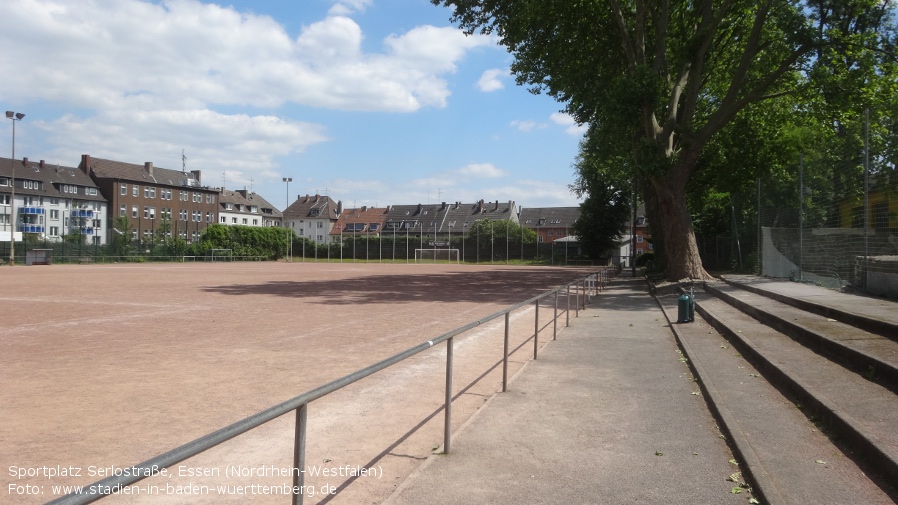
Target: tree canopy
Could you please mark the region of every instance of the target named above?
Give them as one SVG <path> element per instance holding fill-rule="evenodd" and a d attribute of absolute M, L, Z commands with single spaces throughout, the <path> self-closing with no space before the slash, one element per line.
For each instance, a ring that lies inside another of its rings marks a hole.
<path fill-rule="evenodd" d="M 663 251 L 669 278 L 708 278 L 699 257 L 687 196 L 691 180 L 712 179 L 723 183 L 754 178 L 761 169 L 768 135 L 779 135 L 790 111 L 766 107 L 766 102 L 786 100 L 798 111 L 812 97 L 822 97 L 835 111 L 844 110 L 839 101 L 863 89 L 862 97 L 885 85 L 895 59 L 892 0 L 583 0 L 560 2 L 537 0 L 431 0 L 434 4 L 454 7 L 453 19 L 465 32 L 493 33 L 515 58 L 511 68 L 519 84 L 556 98 L 578 122 L 590 125 L 586 147 L 597 151 L 603 162 L 592 167 L 634 178 L 645 202 L 657 251 Z M 735 146 L 748 154 L 736 164 Z"/>

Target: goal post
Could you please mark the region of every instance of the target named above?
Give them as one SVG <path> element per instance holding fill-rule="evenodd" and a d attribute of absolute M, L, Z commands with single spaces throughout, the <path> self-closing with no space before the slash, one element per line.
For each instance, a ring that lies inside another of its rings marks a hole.
<path fill-rule="evenodd" d="M 459 249 L 453 248 L 416 248 L 415 250 L 414 263 L 432 263 L 440 261 L 460 263 L 460 258 Z"/>
<path fill-rule="evenodd" d="M 205 257 L 205 261 L 231 261 L 233 258 L 232 249 L 214 248 L 207 251 Z"/>

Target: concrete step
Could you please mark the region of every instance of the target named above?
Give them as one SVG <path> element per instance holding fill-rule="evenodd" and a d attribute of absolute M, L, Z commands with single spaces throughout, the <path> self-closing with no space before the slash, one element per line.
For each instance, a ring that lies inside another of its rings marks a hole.
<path fill-rule="evenodd" d="M 744 289 L 735 284 L 707 283 L 705 290 L 766 325 L 778 330 L 818 353 L 868 379 L 898 394 L 898 342 L 881 335 L 820 315 L 802 310 L 796 307 Z"/>
<path fill-rule="evenodd" d="M 807 417 L 806 409 L 798 408 L 794 400 L 784 395 L 761 374 L 764 367 L 756 367 L 737 343 L 738 339 L 721 335 L 701 314 L 697 314 L 695 322 L 671 325 L 706 400 L 737 455 L 740 471 L 755 487 L 753 491 L 767 504 L 796 504 L 893 503 L 897 495 L 885 490 L 872 479 Z M 723 302 L 698 293 L 702 312 L 710 311 L 723 318 L 722 309 L 739 313 Z M 677 295 L 657 297 L 670 321 L 676 321 Z M 739 322 L 735 331 L 754 335 L 760 324 L 749 318 Z"/>
<path fill-rule="evenodd" d="M 839 321 L 894 340 L 898 342 L 898 302 L 878 297 L 843 293 L 808 284 L 744 275 L 727 275 L 722 278 L 725 282 L 793 306 L 799 309 Z"/>
<path fill-rule="evenodd" d="M 764 325 L 725 302 L 710 295 L 697 295 L 697 311 L 741 352 L 759 371 L 769 381 L 794 403 L 801 406 L 806 415 L 819 423 L 842 450 L 894 497 L 894 491 L 889 484 L 898 481 L 898 397 L 886 388 L 872 382 L 803 346 L 783 333 Z"/>

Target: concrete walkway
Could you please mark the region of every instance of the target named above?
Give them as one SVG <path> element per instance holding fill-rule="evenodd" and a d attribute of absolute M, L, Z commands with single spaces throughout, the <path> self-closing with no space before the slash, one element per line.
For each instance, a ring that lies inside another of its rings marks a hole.
<path fill-rule="evenodd" d="M 747 504 L 748 492 L 732 493 L 737 484 L 727 479 L 739 470 L 682 357 L 664 316 L 642 280 L 617 279 L 577 318 L 540 352 L 539 359 L 529 363 L 510 383 L 508 392 L 497 394 L 453 436 L 451 455 L 433 455 L 384 502 L 390 504 L 517 504 L 712 503 Z"/>

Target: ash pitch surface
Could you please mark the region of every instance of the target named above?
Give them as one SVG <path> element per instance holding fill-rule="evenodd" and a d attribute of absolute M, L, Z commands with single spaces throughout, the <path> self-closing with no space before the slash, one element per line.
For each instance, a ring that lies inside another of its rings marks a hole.
<path fill-rule="evenodd" d="M 585 269 L 504 266 L 301 263 L 243 263 L 67 265 L 2 268 L 3 328 L 0 344 L 0 396 L 4 421 L 0 426 L 0 503 L 42 503 L 57 497 L 63 485 L 87 485 L 103 477 L 88 475 L 133 465 L 467 323 L 584 275 Z M 306 503 L 379 503 L 442 442 L 445 351 L 444 344 L 310 404 L 307 448 Z M 168 474 L 149 478 L 101 503 L 285 503 L 277 488 L 292 481 L 276 473 L 292 464 L 293 419 L 289 414 L 182 463 Z M 501 318 L 456 338 L 452 430 L 462 425 L 501 385 L 502 322 Z M 534 333 L 533 307 L 511 314 L 511 348 L 521 346 Z M 11 469 L 78 468 L 79 476 L 12 476 Z M 532 357 L 532 345 L 524 345 L 511 357 L 510 375 Z M 551 338 L 551 306 L 540 309 L 541 341 Z M 226 472 L 240 466 L 253 474 L 229 478 Z M 25 484 L 40 488 L 42 495 L 18 493 Z"/>

